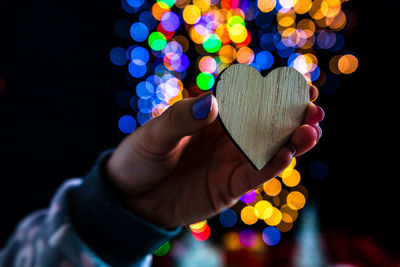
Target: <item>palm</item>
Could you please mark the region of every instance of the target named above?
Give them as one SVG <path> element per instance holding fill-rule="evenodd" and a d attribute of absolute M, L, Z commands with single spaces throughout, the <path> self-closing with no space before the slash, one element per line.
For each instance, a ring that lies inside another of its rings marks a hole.
<path fill-rule="evenodd" d="M 233 174 L 244 165 L 250 169 L 250 165 L 222 129 L 216 120 L 208 127 L 197 134 L 183 139 L 176 150 L 166 155 L 163 159 L 157 158 L 165 163 L 154 165 L 146 159 L 141 163 L 143 169 L 149 168 L 144 172 L 146 176 L 141 178 L 150 182 L 151 194 L 143 194 L 135 201 L 135 205 L 140 206 L 146 203 L 146 207 L 155 212 L 154 216 L 161 220 L 169 218 L 174 221 L 160 222 L 169 225 L 180 225 L 200 220 L 207 216 L 214 214 L 231 205 L 237 200 L 237 192 L 233 192 L 232 181 Z M 148 187 L 142 184 L 143 189 Z"/>

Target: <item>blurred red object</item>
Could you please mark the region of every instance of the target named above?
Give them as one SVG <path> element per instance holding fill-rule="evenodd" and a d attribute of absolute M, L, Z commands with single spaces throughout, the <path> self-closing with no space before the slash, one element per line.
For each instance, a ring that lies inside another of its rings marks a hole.
<path fill-rule="evenodd" d="M 350 266 L 353 265 L 359 267 L 379 267 L 383 266 L 391 267 L 400 266 L 400 255 L 394 255 L 384 250 L 373 236 L 366 234 L 354 234 L 336 230 L 332 230 L 324 233 L 324 240 L 329 254 L 328 257 L 333 266 L 341 266 L 345 263 Z"/>

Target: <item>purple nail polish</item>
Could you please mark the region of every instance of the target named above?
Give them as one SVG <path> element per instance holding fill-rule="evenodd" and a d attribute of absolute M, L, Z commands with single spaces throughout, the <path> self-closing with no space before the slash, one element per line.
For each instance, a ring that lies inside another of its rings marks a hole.
<path fill-rule="evenodd" d="M 296 152 L 297 152 L 295 147 L 294 146 L 290 144 L 286 144 L 287 147 L 291 150 L 292 154 L 292 156 L 295 156 Z"/>
<path fill-rule="evenodd" d="M 322 129 L 318 126 L 314 124 L 308 124 L 311 126 L 315 129 L 316 129 L 317 133 L 318 133 L 317 138 L 318 141 L 321 137 L 322 135 Z"/>
<path fill-rule="evenodd" d="M 212 106 L 212 94 L 209 94 L 204 97 L 196 101 L 193 105 L 192 110 L 194 119 L 198 120 L 207 118 Z"/>

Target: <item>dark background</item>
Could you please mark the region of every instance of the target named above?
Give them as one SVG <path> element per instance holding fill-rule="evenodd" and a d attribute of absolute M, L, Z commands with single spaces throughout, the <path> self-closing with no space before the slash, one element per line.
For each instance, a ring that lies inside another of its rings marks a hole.
<path fill-rule="evenodd" d="M 0 92 L 0 245 L 4 244 L 19 220 L 34 210 L 46 207 L 57 187 L 67 178 L 83 176 L 90 168 L 102 150 L 116 146 L 123 136 L 117 128 L 118 119 L 123 113 L 115 103 L 115 92 L 120 88 L 121 76 L 115 73 L 108 56 L 110 49 L 121 44 L 120 40 L 114 33 L 114 23 L 120 18 L 130 18 L 122 9 L 119 1 L 91 0 L 52 1 L 48 0 L 35 0 L 8 1 L 0 0 L 0 76 L 6 86 Z M 359 59 L 359 69 L 353 74 L 340 76 L 341 88 L 332 95 L 321 93 L 317 102 L 326 112 L 325 120 L 321 123 L 323 135 L 319 145 L 311 152 L 299 158 L 297 167 L 302 175 L 312 201 L 318 204 L 323 229 L 338 229 L 352 233 L 368 233 L 379 239 L 382 245 L 389 250 L 399 250 L 394 241 L 400 237 L 396 219 L 397 188 L 386 181 L 399 176 L 395 168 L 387 167 L 383 172 L 375 158 L 384 156 L 378 149 L 377 127 L 382 125 L 376 113 L 376 98 L 387 94 L 378 90 L 381 81 L 376 69 L 386 67 L 377 64 L 377 57 L 386 52 L 377 48 L 385 33 L 377 25 L 379 9 L 362 1 L 345 2 L 342 8 L 354 10 L 358 16 L 357 31 L 347 38 L 344 50 L 355 51 Z M 329 167 L 329 176 L 323 181 L 314 180 L 308 176 L 310 163 L 316 160 L 324 161 Z M 379 4 L 388 11 L 400 6 L 394 2 L 384 1 Z M 388 16 L 386 21 L 397 19 Z"/>

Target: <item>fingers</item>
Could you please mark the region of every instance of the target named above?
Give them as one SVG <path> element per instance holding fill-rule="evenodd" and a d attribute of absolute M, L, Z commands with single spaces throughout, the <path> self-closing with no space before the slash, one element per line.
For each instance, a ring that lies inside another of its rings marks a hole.
<path fill-rule="evenodd" d="M 235 170 L 231 177 L 230 184 L 231 191 L 233 198 L 237 198 L 241 196 L 250 190 L 258 187 L 270 179 L 277 176 L 280 173 L 291 163 L 293 156 L 296 152 L 293 147 L 289 146 L 285 146 L 279 150 L 277 154 L 259 171 L 256 170 L 248 163 L 243 164 Z"/>
<path fill-rule="evenodd" d="M 239 197 L 241 196 L 250 190 L 260 186 L 268 180 L 275 177 L 285 169 L 291 162 L 294 156 L 298 156 L 303 154 L 315 146 L 316 142 L 317 142 L 319 133 L 314 127 L 308 124 L 304 124 L 297 128 L 295 132 L 292 136 L 288 144 L 279 150 L 277 154 L 259 171 L 257 171 L 248 163 L 241 165 L 233 174 L 231 180 L 231 191 L 234 197 Z"/>
<path fill-rule="evenodd" d="M 304 124 L 297 128 L 291 137 L 289 142 L 296 150 L 295 156 L 299 156 L 305 153 L 315 146 L 315 145 L 322 136 L 322 131 L 318 124 L 324 119 L 325 114 L 322 108 L 312 103 L 310 103 L 304 120 Z"/>
<path fill-rule="evenodd" d="M 191 135 L 203 129 L 212 123 L 216 119 L 218 112 L 218 106 L 217 101 L 211 93 L 194 98 L 189 98 L 179 101 L 170 107 L 160 116 L 151 120 L 141 128 L 142 128 L 140 139 L 143 144 L 146 148 L 154 153 L 165 153 L 174 148 L 179 141 L 185 136 Z"/>
<path fill-rule="evenodd" d="M 312 103 L 310 103 L 307 110 L 304 120 L 304 123 L 311 124 L 317 124 L 324 119 L 325 114 L 322 108 Z"/>
<path fill-rule="evenodd" d="M 276 176 L 280 173 L 289 165 L 292 160 L 293 156 L 299 156 L 307 152 L 315 146 L 322 134 L 322 131 L 318 124 L 324 117 L 324 112 L 322 108 L 312 103 L 310 103 L 304 119 L 304 124 L 297 128 L 291 137 L 287 145 L 280 149 L 273 159 L 268 162 L 260 171 L 256 171 L 250 164 L 244 164 L 237 169 L 233 174 L 231 180 L 231 191 L 234 197 L 239 197 L 254 188 L 258 187 L 267 181 L 267 180 Z M 314 97 L 311 93 L 310 93 L 310 97 Z"/>
<path fill-rule="evenodd" d="M 297 128 L 294 133 L 290 139 L 289 143 L 296 149 L 296 153 L 295 156 L 299 156 L 305 153 L 315 146 L 318 140 L 320 135 L 318 130 L 315 127 L 309 124 L 304 124 Z"/>
<path fill-rule="evenodd" d="M 294 155 L 296 154 L 296 150 L 291 146 L 286 146 L 282 148 L 278 151 L 278 152 L 260 171 L 260 175 L 264 178 L 263 181 L 259 181 L 259 185 L 260 185 L 266 181 L 266 179 L 275 177 L 276 176 L 284 170 L 290 164 L 292 160 Z"/>

